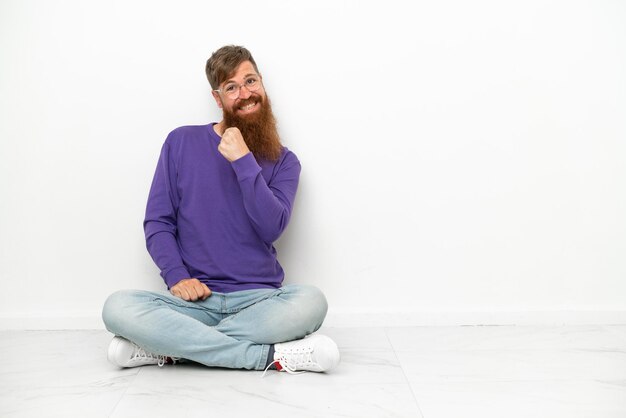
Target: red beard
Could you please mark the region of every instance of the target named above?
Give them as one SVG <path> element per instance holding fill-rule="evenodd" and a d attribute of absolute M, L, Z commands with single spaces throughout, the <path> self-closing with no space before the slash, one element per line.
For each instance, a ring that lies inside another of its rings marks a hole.
<path fill-rule="evenodd" d="M 264 159 L 270 161 L 277 161 L 280 156 L 282 149 L 277 129 L 277 124 L 271 108 L 270 100 L 266 95 L 265 98 L 255 94 L 247 98 L 236 102 L 235 107 L 238 108 L 251 103 L 257 103 L 260 107 L 256 112 L 242 116 L 240 116 L 229 109 L 223 108 L 223 115 L 225 128 L 234 127 L 239 129 L 249 149 L 257 159 Z"/>

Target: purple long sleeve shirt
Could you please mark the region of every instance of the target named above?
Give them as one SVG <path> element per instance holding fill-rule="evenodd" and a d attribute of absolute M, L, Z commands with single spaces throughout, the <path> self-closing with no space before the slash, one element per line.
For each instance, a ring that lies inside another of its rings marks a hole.
<path fill-rule="evenodd" d="M 198 278 L 213 291 L 228 292 L 258 288 L 280 288 L 285 274 L 277 259 L 273 243 L 287 226 L 294 203 L 301 167 L 295 154 L 284 148 L 277 162 L 257 161 L 251 153 L 231 163 L 222 156 L 217 148 L 221 139 L 214 131 L 213 124 L 201 126 L 187 126 L 176 129 L 169 134 L 163 146 L 148 198 L 144 228 L 148 251 L 161 271 L 161 275 L 169 289 L 184 278 Z"/>

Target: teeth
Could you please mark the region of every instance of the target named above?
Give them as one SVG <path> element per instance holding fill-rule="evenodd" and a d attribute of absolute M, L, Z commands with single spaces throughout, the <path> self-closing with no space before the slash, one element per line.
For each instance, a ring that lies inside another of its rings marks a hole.
<path fill-rule="evenodd" d="M 240 106 L 240 110 L 248 110 L 255 106 L 257 104 L 255 103 L 251 103 L 245 106 L 241 107 Z"/>

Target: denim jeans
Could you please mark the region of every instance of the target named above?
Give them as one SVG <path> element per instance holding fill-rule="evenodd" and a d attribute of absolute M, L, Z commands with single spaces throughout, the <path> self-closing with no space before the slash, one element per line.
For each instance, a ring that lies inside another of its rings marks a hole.
<path fill-rule="evenodd" d="M 135 290 L 125 290 L 114 293 L 106 301 L 103 310 L 103 320 L 108 330 L 133 342 L 147 351 L 157 354 L 186 359 L 209 366 L 262 370 L 266 364 L 270 345 L 301 338 L 319 329 L 327 313 L 327 302 L 322 292 L 314 286 L 287 285 L 278 289 L 258 289 L 224 293 L 213 293 L 206 300 L 193 302 L 183 300 L 165 291 L 158 292 Z"/>

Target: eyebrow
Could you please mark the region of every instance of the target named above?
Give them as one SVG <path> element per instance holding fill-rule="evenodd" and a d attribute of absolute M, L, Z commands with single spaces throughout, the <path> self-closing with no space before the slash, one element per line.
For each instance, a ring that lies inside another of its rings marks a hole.
<path fill-rule="evenodd" d="M 252 76 L 259 77 L 259 75 L 255 73 L 248 73 L 244 77 L 243 76 L 244 80 Z M 225 80 L 224 85 L 231 83 L 237 83 L 234 79 L 230 79 L 226 81 Z"/>

